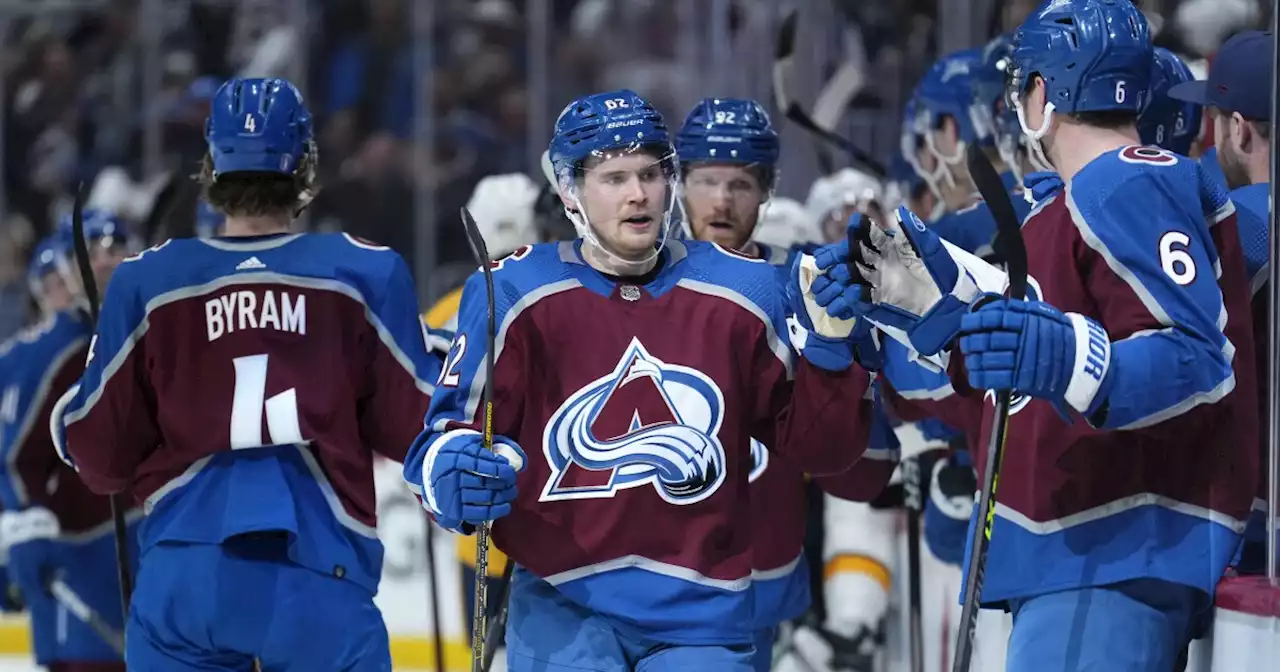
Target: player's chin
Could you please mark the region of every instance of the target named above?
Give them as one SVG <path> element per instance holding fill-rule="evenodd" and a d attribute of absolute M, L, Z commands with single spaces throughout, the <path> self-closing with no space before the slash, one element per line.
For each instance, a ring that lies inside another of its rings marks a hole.
<path fill-rule="evenodd" d="M 638 227 L 624 223 L 618 232 L 614 242 L 619 252 L 629 255 L 642 256 L 651 253 L 659 237 L 659 226 L 655 223 L 647 227 Z"/>

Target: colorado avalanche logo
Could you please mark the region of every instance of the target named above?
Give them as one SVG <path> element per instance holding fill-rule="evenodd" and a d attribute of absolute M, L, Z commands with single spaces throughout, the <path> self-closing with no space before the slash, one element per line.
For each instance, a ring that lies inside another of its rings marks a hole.
<path fill-rule="evenodd" d="M 712 495 L 725 480 L 725 450 L 716 436 L 723 419 L 724 395 L 709 377 L 691 368 L 667 364 L 650 355 L 640 342 L 634 338 L 613 372 L 589 384 L 566 400 L 549 420 L 542 444 L 551 473 L 540 499 L 549 501 L 611 497 L 623 489 L 652 484 L 663 500 L 676 505 L 694 504 Z"/>

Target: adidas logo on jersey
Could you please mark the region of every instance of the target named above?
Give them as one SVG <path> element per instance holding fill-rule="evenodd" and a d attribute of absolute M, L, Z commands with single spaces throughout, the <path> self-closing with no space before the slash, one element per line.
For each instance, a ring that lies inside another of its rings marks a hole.
<path fill-rule="evenodd" d="M 266 265 L 255 256 L 253 256 L 245 260 L 236 266 L 235 270 L 239 271 L 250 270 L 256 270 L 265 269 Z"/>

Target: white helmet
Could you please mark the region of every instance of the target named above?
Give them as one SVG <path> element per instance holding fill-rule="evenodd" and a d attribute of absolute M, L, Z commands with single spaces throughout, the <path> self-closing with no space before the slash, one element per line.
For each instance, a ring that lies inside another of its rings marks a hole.
<path fill-rule="evenodd" d="M 844 208 L 873 201 L 881 202 L 884 195 L 880 182 L 870 175 L 852 168 L 845 168 L 829 176 L 821 177 L 812 184 L 805 206 L 811 219 L 819 225 L 835 212 Z"/>
<path fill-rule="evenodd" d="M 509 254 L 524 245 L 535 243 L 539 240 L 534 217 L 534 204 L 539 194 L 538 186 L 523 173 L 486 176 L 476 185 L 466 207 L 474 218 L 487 246 L 491 258 L 496 259 Z"/>
<path fill-rule="evenodd" d="M 804 205 L 793 199 L 782 197 L 776 197 L 760 205 L 759 223 L 754 232 L 753 239 L 764 244 L 786 249 L 798 244 L 821 241 L 821 234 L 817 227 L 817 222 L 812 220 Z"/>

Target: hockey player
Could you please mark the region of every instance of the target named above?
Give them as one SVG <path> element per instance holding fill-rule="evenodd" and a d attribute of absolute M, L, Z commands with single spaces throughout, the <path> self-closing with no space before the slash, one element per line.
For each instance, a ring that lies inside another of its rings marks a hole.
<path fill-rule="evenodd" d="M 1189 158 L 1196 158 L 1199 154 L 1197 143 L 1202 121 L 1202 104 L 1180 100 L 1169 96 L 1170 89 L 1184 82 L 1195 81 L 1192 72 L 1176 54 L 1162 47 L 1153 47 L 1153 66 L 1147 106 L 1140 115 L 1137 127 L 1142 144 L 1157 146 Z"/>
<path fill-rule="evenodd" d="M 247 670 L 256 657 L 267 670 L 390 670 L 389 634 L 373 601 L 381 572 L 383 548 L 376 535 L 372 464 L 374 451 L 399 462 L 420 428 L 436 370 L 425 350 L 412 279 L 403 260 L 391 250 L 341 234 L 291 234 L 288 227 L 314 187 L 316 156 L 310 116 L 293 84 L 279 79 L 233 79 L 217 90 L 205 129 L 208 151 L 199 177 L 210 203 L 226 216 L 222 237 L 168 241 L 122 262 L 106 293 L 86 372 L 54 419 L 62 453 L 91 490 L 106 494 L 131 488 L 148 513 L 140 531 L 141 559 L 126 632 L 126 662 L 137 670 Z"/>
<path fill-rule="evenodd" d="M 762 106 L 753 100 L 707 98 L 694 105 L 677 134 L 675 150 L 679 159 L 687 224 L 697 239 L 710 241 L 774 265 L 784 286 L 795 258 L 807 248 L 790 239 L 777 246 L 755 240 L 762 214 L 771 211 L 780 150 L 778 136 Z M 806 478 L 783 457 L 770 459 L 765 446 L 753 440 L 754 467 L 751 472 L 752 523 L 755 541 L 754 557 L 757 672 L 769 672 L 772 660 L 772 646 L 780 623 L 799 618 L 810 606 L 809 564 L 802 554 L 806 529 Z M 856 523 L 876 516 L 868 511 L 863 517 L 851 512 L 842 516 L 843 526 L 825 531 L 832 537 L 855 537 L 829 565 L 823 576 L 845 589 L 841 601 L 829 600 L 842 616 L 837 637 L 870 639 L 877 632 L 887 604 L 889 542 L 875 552 L 856 554 L 853 549 L 865 545 L 864 532 Z M 879 192 L 878 186 L 850 168 L 828 180 L 827 207 L 840 211 L 851 205 L 865 207 Z M 871 353 L 878 346 L 869 340 L 859 345 Z M 880 529 L 893 526 L 876 519 Z M 861 361 L 864 366 L 878 367 L 875 362 Z M 854 579 L 836 574 L 854 574 Z"/>
<path fill-rule="evenodd" d="M 1135 122 L 1149 83 L 1152 53 L 1146 20 L 1128 0 L 1055 0 L 1027 19 L 1015 34 L 1009 94 L 1034 150 L 1047 157 L 1066 187 L 1023 224 L 1030 275 L 1027 301 L 979 293 L 1003 290 L 1004 279 L 948 248 L 906 210 L 882 228 L 850 231 L 871 241 L 860 249 L 859 275 L 871 284 L 871 305 L 832 298 L 836 314 L 865 314 L 924 354 L 950 360 L 953 381 L 975 414 L 984 414 L 982 446 L 991 427 L 981 391 L 1008 388 L 1020 394 L 1010 417 L 982 603 L 987 606 L 1006 605 L 1014 616 L 1007 658 L 1009 670 L 1174 670 L 1238 543 L 1257 474 L 1257 422 L 1248 290 L 1233 209 L 1225 194 L 1212 189 L 1195 163 L 1164 150 L 1139 146 Z M 844 283 L 843 251 L 836 247 L 818 254 L 835 285 Z M 820 301 L 835 295 L 837 288 L 818 282 Z"/>
<path fill-rule="evenodd" d="M 1269 201 L 1271 125 L 1269 89 L 1272 73 L 1268 56 L 1273 45 L 1271 32 L 1245 31 L 1234 36 L 1222 45 L 1208 75 L 1208 80 L 1178 84 L 1168 91 L 1171 97 L 1207 107 L 1214 129 L 1216 155 L 1238 215 L 1238 227 L 1246 259 L 1253 297 L 1254 343 L 1266 343 L 1270 304 L 1264 291 L 1269 253 Z M 1243 573 L 1265 573 L 1265 518 L 1266 478 L 1260 478 L 1258 497 L 1254 501 L 1238 568 Z M 1259 418 L 1266 417 L 1268 370 L 1264 349 L 1260 349 L 1257 361 Z M 1265 455 L 1264 440 L 1260 445 Z"/>
<path fill-rule="evenodd" d="M 564 205 L 582 238 L 578 241 L 532 246 L 494 263 L 497 321 L 494 380 L 485 374 L 486 307 L 481 275 L 473 275 L 464 291 L 457 335 L 422 434 L 405 465 L 405 477 L 444 526 L 464 530 L 494 519 L 494 541 L 516 562 L 506 636 L 511 670 L 754 669 L 751 517 L 746 509 L 753 436 L 801 470 L 829 474 L 849 468 L 859 451 L 846 440 L 860 430 L 856 407 L 869 384 L 866 372 L 853 364 L 852 321 L 809 322 L 809 257 L 798 262 L 790 317 L 773 266 L 713 244 L 671 240 L 670 225 L 678 168 L 666 124 L 650 104 L 632 91 L 623 90 L 586 96 L 566 106 L 556 123 L 550 151 Z M 484 385 L 493 385 L 495 454 L 482 447 L 477 403 Z M 789 331 L 799 358 L 780 336 Z"/>
<path fill-rule="evenodd" d="M 106 499 L 87 490 L 72 470 L 58 460 L 49 434 L 49 418 L 56 401 L 82 373 L 92 325 L 80 305 L 79 281 L 70 270 L 71 223 L 69 216 L 57 225 L 56 233 L 38 245 L 27 276 L 37 302 L 47 311 L 39 324 L 18 336 L 0 357 L 0 453 L 4 457 L 0 472 L 0 545 L 9 561 L 8 574 L 30 613 L 32 647 L 37 663 L 55 671 L 125 670 L 120 654 L 50 592 L 50 583 L 56 580 L 70 589 L 116 631 L 123 628 L 111 524 Z M 126 256 L 128 238 L 122 222 L 106 212 L 91 210 L 84 213 L 91 264 L 100 287 L 108 281 L 115 266 Z M 126 514 L 136 520 L 136 511 Z M 137 526 L 129 525 L 130 536 Z"/>

